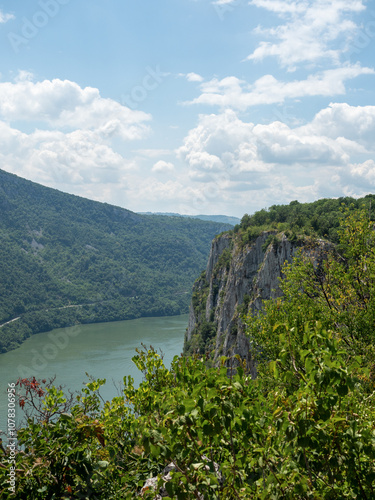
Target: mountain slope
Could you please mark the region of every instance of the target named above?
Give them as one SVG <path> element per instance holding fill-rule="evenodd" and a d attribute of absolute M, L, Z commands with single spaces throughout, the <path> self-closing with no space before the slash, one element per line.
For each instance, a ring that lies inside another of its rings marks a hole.
<path fill-rule="evenodd" d="M 176 217 L 142 216 L 121 208 L 88 200 L 39 185 L 0 170 L 0 326 L 0 353 L 13 348 L 31 334 L 81 322 L 93 322 L 126 319 L 144 316 L 178 314 L 187 311 L 192 284 L 207 259 L 211 240 L 218 233 L 228 229 L 230 225 Z"/>
<path fill-rule="evenodd" d="M 140 212 L 141 215 L 164 215 L 174 217 L 186 217 L 198 219 L 206 221 L 210 221 L 222 223 L 229 224 L 233 226 L 240 223 L 240 219 L 236 217 L 232 216 L 220 215 L 202 215 L 204 214 L 196 215 L 181 215 L 177 213 L 172 213 L 168 212 L 162 213 L 156 212 L 158 213 L 146 212 Z"/>

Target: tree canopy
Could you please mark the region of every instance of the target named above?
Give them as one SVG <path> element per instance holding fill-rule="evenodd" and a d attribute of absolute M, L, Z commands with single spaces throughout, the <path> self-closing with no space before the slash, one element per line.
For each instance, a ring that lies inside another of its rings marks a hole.
<path fill-rule="evenodd" d="M 112 499 L 135 499 L 150 476 L 158 476 L 157 490 L 163 486 L 169 499 L 332 499 L 355 498 L 370 499 L 375 497 L 375 438 L 374 311 L 375 255 L 374 225 L 366 210 L 346 213 L 338 230 L 340 247 L 324 247 L 324 252 L 316 245 L 286 268 L 282 285 L 285 296 L 268 302 L 262 314 L 255 320 L 248 318 L 248 334 L 254 343 L 254 354 L 258 359 L 258 377 L 254 380 L 247 374 L 247 367 L 240 363 L 235 373 L 227 368 L 225 358 L 215 367 L 209 367 L 204 357 L 176 357 L 168 370 L 162 359 L 152 348 L 139 350 L 134 361 L 145 377 L 137 389 L 130 377 L 125 377 L 122 395 L 101 405 L 99 393 L 104 380 L 89 381 L 76 401 L 70 403 L 62 391 L 47 382 L 26 379 L 18 382 L 15 400 L 22 409 L 34 408 L 34 412 L 18 434 L 20 448 L 14 459 L 15 493 L 9 490 L 9 452 L 2 456 L 0 471 L 2 498 L 65 499 L 85 498 Z M 156 493 L 151 487 L 142 491 L 143 498 L 155 498 Z M 172 464 L 168 478 L 162 476 L 167 464 Z"/>

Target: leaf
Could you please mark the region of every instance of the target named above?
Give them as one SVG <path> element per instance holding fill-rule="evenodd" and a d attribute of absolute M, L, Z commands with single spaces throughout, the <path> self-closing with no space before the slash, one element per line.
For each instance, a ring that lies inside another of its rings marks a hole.
<path fill-rule="evenodd" d="M 282 407 L 278 407 L 273 413 L 273 418 L 277 418 L 281 416 L 283 413 L 283 409 Z"/>
<path fill-rule="evenodd" d="M 279 377 L 279 373 L 277 365 L 277 361 L 271 361 L 269 364 L 270 369 L 273 374 L 275 378 L 277 378 Z"/>
<path fill-rule="evenodd" d="M 205 435 L 209 436 L 213 436 L 215 433 L 214 427 L 209 423 L 208 422 L 204 424 L 203 425 L 203 431 Z"/>
<path fill-rule="evenodd" d="M 339 395 L 339 396 L 343 397 L 347 395 L 349 391 L 349 388 L 347 384 L 345 383 L 341 383 L 337 388 L 337 392 Z"/>
<path fill-rule="evenodd" d="M 314 360 L 310 357 L 306 357 L 305 360 L 304 364 L 306 369 L 307 373 L 316 372 L 316 364 Z"/>
<path fill-rule="evenodd" d="M 204 465 L 204 463 L 194 463 L 193 462 L 192 467 L 194 470 L 198 470 L 202 468 Z"/>
<path fill-rule="evenodd" d="M 158 446 L 156 446 L 151 443 L 150 444 L 150 448 L 151 454 L 155 457 L 159 457 L 160 455 L 160 447 Z"/>
<path fill-rule="evenodd" d="M 330 422 L 334 423 L 345 422 L 347 421 L 346 418 L 340 417 L 334 417 L 330 419 Z"/>

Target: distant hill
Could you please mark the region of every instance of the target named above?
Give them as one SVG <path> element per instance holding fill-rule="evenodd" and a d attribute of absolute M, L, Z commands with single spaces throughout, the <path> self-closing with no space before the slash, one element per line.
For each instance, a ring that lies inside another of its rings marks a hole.
<path fill-rule="evenodd" d="M 211 221 L 221 223 L 225 223 L 234 226 L 240 223 L 241 219 L 232 216 L 220 215 L 183 215 L 176 213 L 164 212 L 166 213 L 158 212 L 155 213 L 151 212 L 140 212 L 141 215 L 160 215 L 172 217 L 184 217 L 198 219 L 206 221 Z"/>
<path fill-rule="evenodd" d="M 92 201 L 45 187 L 0 170 L 0 353 L 16 347 L 31 334 L 79 323 L 120 320 L 148 316 L 172 315 L 187 312 L 193 283 L 207 261 L 212 237 L 231 227 L 227 224 L 180 217 L 145 216 L 111 205 Z"/>

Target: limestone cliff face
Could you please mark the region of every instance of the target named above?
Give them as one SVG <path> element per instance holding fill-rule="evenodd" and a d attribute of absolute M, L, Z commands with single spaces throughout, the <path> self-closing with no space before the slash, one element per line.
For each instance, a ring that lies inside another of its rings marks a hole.
<path fill-rule="evenodd" d="M 297 249 L 284 235 L 280 235 L 272 242 L 273 232 L 264 232 L 252 244 L 244 245 L 236 241 L 232 234 L 224 234 L 214 239 L 206 270 L 194 285 L 192 303 L 190 309 L 190 318 L 185 340 L 185 352 L 190 353 L 199 351 L 209 353 L 215 360 L 222 355 L 231 356 L 238 354 L 249 362 L 249 339 L 244 335 L 242 322 L 240 317 L 244 312 L 251 311 L 254 315 L 261 309 L 263 300 L 281 295 L 278 278 L 282 275 L 282 268 L 285 262 L 290 262 Z"/>

